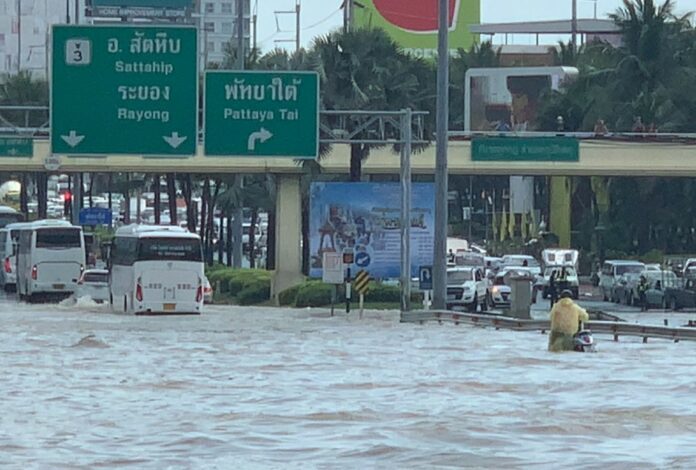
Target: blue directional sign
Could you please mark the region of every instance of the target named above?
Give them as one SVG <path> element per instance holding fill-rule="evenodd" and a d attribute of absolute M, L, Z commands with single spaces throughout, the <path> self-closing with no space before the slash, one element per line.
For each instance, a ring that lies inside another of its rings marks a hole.
<path fill-rule="evenodd" d="M 421 266 L 419 269 L 419 289 L 423 291 L 428 290 L 433 290 L 432 271 L 432 266 Z"/>
<path fill-rule="evenodd" d="M 83 208 L 79 214 L 79 224 L 85 226 L 111 225 L 112 221 L 112 213 L 110 209 L 106 208 Z"/>

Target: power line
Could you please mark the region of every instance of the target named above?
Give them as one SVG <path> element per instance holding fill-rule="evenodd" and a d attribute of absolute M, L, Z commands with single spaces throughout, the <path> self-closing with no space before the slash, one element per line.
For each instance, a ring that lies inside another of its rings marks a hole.
<path fill-rule="evenodd" d="M 323 19 L 313 24 L 302 29 L 302 31 L 306 31 L 314 28 L 326 22 L 335 16 L 336 14 L 341 12 L 342 8 L 339 8 Z"/>

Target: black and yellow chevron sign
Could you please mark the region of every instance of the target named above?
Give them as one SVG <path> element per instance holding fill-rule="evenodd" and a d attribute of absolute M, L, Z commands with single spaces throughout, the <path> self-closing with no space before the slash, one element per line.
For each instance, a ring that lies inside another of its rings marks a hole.
<path fill-rule="evenodd" d="M 356 292 L 364 295 L 367 291 L 369 287 L 370 277 L 369 273 L 364 270 L 360 270 L 356 275 L 353 282 L 353 287 Z"/>

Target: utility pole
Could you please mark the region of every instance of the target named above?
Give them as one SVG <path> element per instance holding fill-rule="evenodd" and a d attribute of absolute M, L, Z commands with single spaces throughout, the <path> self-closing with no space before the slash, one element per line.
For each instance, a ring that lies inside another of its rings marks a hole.
<path fill-rule="evenodd" d="M 17 50 L 18 54 L 17 61 L 17 73 L 21 72 L 21 58 L 22 54 L 21 43 L 21 4 L 22 4 L 21 0 L 17 0 L 17 23 L 18 45 Z"/>
<path fill-rule="evenodd" d="M 353 19 L 354 4 L 354 0 L 344 0 L 343 9 L 344 7 L 344 22 L 343 26 L 344 34 L 348 32 L 352 29 Z"/>
<path fill-rule="evenodd" d="M 401 244 L 400 282 L 401 288 L 400 307 L 402 312 L 410 312 L 411 280 L 411 207 L 412 191 L 411 176 L 412 130 L 412 110 L 409 108 L 402 111 L 400 118 L 401 130 L 400 129 L 401 147 L 400 174 L 401 202 L 400 226 Z"/>
<path fill-rule="evenodd" d="M 577 32 L 578 28 L 577 19 L 577 0 L 572 0 L 572 12 L 571 29 L 572 37 L 571 41 L 573 50 L 573 53 L 577 52 Z"/>
<path fill-rule="evenodd" d="M 256 51 L 257 49 L 257 39 L 258 35 L 257 34 L 258 30 L 257 26 L 258 16 L 258 0 L 255 4 L 252 18 L 253 32 L 253 43 L 252 50 Z"/>
<path fill-rule="evenodd" d="M 449 79 L 449 47 L 448 43 L 449 15 L 449 0 L 439 0 L 438 64 L 437 80 L 436 143 L 435 202 L 435 234 L 433 260 L 433 307 L 436 311 L 445 309 L 446 303 L 446 252 L 447 246 L 448 202 L 447 198 L 448 188 L 448 141 Z"/>
<path fill-rule="evenodd" d="M 233 244 L 232 248 L 233 254 L 233 268 L 238 269 L 242 268 L 243 244 L 242 240 L 243 236 L 243 210 L 242 203 L 243 199 L 241 196 L 243 185 L 243 175 L 238 174 L 235 178 L 234 185 L 238 195 L 238 201 L 237 206 L 234 211 L 234 217 L 232 222 Z M 244 11 L 243 4 L 244 0 L 237 0 L 237 70 L 244 70 L 245 66 L 244 27 Z"/>
<path fill-rule="evenodd" d="M 301 28 L 300 16 L 301 10 L 301 0 L 296 0 L 296 51 L 300 50 Z"/>
<path fill-rule="evenodd" d="M 275 40 L 276 43 L 280 43 L 295 42 L 296 51 L 299 51 L 300 47 L 301 25 L 301 15 L 300 17 L 301 9 L 301 0 L 296 0 L 295 10 L 279 11 L 274 11 L 275 15 L 284 14 L 291 14 L 295 15 L 295 24 L 296 30 L 295 35 L 295 39 L 281 39 Z"/>
<path fill-rule="evenodd" d="M 244 0 L 236 0 L 237 14 L 237 70 L 244 70 L 245 55 L 244 38 L 245 29 L 244 28 Z"/>

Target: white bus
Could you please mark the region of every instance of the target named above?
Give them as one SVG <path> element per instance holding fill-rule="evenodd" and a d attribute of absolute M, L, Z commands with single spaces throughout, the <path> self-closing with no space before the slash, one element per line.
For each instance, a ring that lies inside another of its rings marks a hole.
<path fill-rule="evenodd" d="M 68 221 L 48 220 L 43 220 L 21 225 L 19 232 L 19 242 L 17 254 L 17 290 L 20 300 L 31 300 L 38 294 L 56 294 L 64 296 L 68 296 L 76 290 L 77 283 L 85 267 L 85 250 L 83 233 L 81 227 L 71 225 Z"/>
<path fill-rule="evenodd" d="M 204 294 L 204 266 L 201 241 L 199 236 L 179 227 L 166 226 L 129 225 L 117 229 L 111 249 L 109 268 L 110 303 L 114 311 L 133 314 L 176 313 L 200 314 L 203 308 Z"/>
<path fill-rule="evenodd" d="M 29 225 L 29 223 L 20 223 L 11 223 L 0 229 L 0 260 L 2 263 L 2 269 L 0 269 L 0 283 L 6 292 L 10 292 L 16 289 L 16 274 L 17 270 L 16 259 L 17 250 L 19 235 L 19 229 L 23 226 Z"/>

